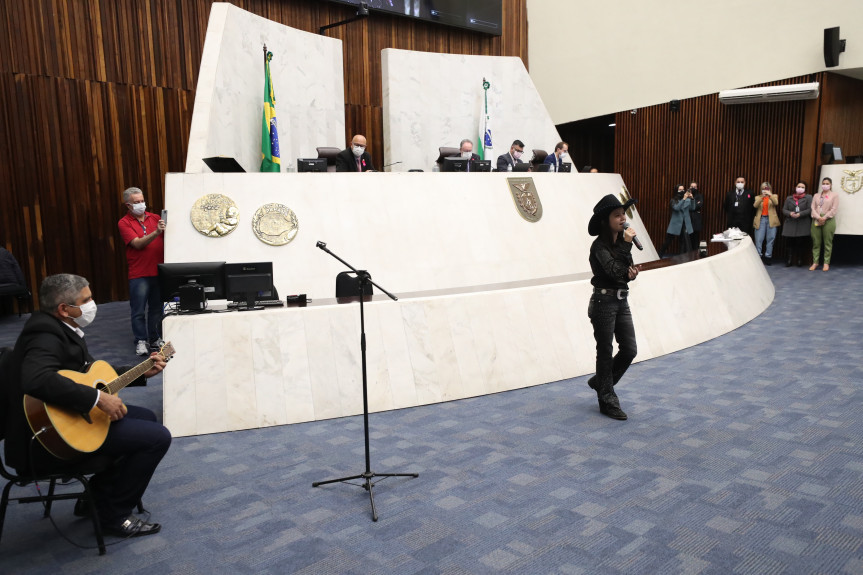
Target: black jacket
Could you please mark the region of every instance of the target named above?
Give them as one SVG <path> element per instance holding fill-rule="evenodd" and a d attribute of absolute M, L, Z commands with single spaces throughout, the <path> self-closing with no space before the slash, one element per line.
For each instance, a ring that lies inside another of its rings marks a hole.
<path fill-rule="evenodd" d="M 58 370 L 72 370 L 83 373 L 94 360 L 89 354 L 85 340 L 55 317 L 37 310 L 26 323 L 9 357 L 4 359 L 5 372 L 2 376 L 3 391 L 7 399 L 5 451 L 6 463 L 20 470 L 26 469 L 29 456 L 30 440 L 33 434 L 25 417 L 23 406 L 23 395 L 27 394 L 48 403 L 82 413 L 88 413 L 95 403 L 98 393 L 94 388 L 79 384 L 58 374 Z M 48 455 L 36 440 L 33 455 L 42 459 Z"/>
<path fill-rule="evenodd" d="M 335 163 L 337 172 L 358 172 L 356 158 L 353 154 L 352 149 L 349 148 L 342 151 L 336 156 Z M 374 170 L 371 157 L 368 151 L 364 151 L 360 159 L 362 166 L 362 171 Z"/>
<path fill-rule="evenodd" d="M 633 265 L 633 260 L 631 255 L 632 243 L 624 240 L 621 233 L 612 248 L 600 238 L 594 240 L 590 248 L 589 262 L 593 275 L 591 282 L 594 287 L 613 289 L 627 289 L 629 281 L 629 267 Z"/>

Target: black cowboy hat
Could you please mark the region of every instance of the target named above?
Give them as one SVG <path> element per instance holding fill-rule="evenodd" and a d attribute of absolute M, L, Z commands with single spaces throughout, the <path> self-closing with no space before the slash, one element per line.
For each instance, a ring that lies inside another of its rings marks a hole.
<path fill-rule="evenodd" d="M 624 205 L 614 194 L 608 194 L 601 199 L 593 208 L 593 214 L 588 225 L 588 235 L 595 236 L 599 235 L 600 231 L 601 222 L 603 218 L 607 219 L 610 213 L 617 208 L 622 208 L 625 210 L 636 203 L 636 200 L 631 198 Z"/>

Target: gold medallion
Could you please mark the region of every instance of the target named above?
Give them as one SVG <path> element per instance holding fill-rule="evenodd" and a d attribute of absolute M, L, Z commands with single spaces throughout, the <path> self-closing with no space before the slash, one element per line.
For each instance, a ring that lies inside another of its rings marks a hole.
<path fill-rule="evenodd" d="M 863 170 L 859 170 L 855 171 L 851 170 L 843 170 L 843 172 L 848 175 L 842 177 L 841 182 L 841 188 L 849 194 L 853 194 L 859 191 L 863 188 Z"/>
<path fill-rule="evenodd" d="M 221 194 L 207 194 L 198 199 L 191 208 L 190 217 L 192 224 L 198 232 L 209 237 L 224 237 L 235 230 L 239 222 L 239 210 L 234 202 L 228 197 Z"/>
<path fill-rule="evenodd" d="M 513 200 L 521 216 L 528 221 L 534 223 L 540 220 L 543 214 L 541 202 L 531 177 L 520 177 L 518 178 L 507 178 L 508 183 Z"/>
<path fill-rule="evenodd" d="M 292 241 L 298 233 L 298 220 L 296 214 L 289 207 L 276 203 L 269 203 L 260 207 L 253 216 L 252 223 L 253 232 L 259 240 L 269 245 L 278 246 L 284 245 Z"/>

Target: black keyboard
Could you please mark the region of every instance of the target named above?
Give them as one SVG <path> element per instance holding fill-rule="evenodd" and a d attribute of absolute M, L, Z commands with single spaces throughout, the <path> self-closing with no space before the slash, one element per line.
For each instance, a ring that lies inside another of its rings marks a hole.
<path fill-rule="evenodd" d="M 285 304 L 285 302 L 281 300 L 259 300 L 255 301 L 255 307 L 283 307 Z M 235 309 L 241 306 L 236 302 L 230 302 L 227 307 L 230 309 Z M 244 301 L 242 307 L 245 307 L 245 303 Z"/>

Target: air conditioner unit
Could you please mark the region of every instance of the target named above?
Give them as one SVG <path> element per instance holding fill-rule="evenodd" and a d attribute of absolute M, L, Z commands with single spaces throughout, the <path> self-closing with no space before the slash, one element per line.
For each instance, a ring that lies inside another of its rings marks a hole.
<path fill-rule="evenodd" d="M 728 105 L 733 104 L 756 103 L 798 100 L 818 99 L 819 93 L 819 82 L 810 83 L 739 89 L 719 91 L 719 102 Z"/>

